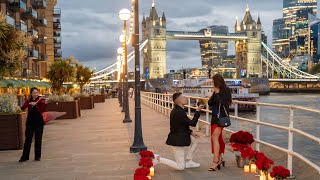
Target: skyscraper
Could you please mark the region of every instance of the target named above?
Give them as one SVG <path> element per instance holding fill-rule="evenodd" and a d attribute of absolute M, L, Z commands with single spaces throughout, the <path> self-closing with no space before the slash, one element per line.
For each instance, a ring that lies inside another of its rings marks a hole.
<path fill-rule="evenodd" d="M 220 65 L 222 65 L 222 61 L 227 57 L 228 47 L 228 41 L 219 40 L 215 40 L 207 41 L 209 40 L 207 40 L 200 41 L 201 58 L 202 62 L 202 67 L 205 69 L 216 67 Z M 228 32 L 228 27 L 226 26 L 222 26 L 214 25 L 207 28 L 206 28 L 199 31 L 202 32 L 206 29 L 210 29 L 214 34 L 227 34 Z"/>
<path fill-rule="evenodd" d="M 297 55 L 304 55 L 308 53 L 308 14 L 316 16 L 317 12 L 317 0 L 283 0 L 283 18 L 274 20 L 273 25 L 273 47 L 274 51 L 280 55 L 281 57 L 290 59 Z"/>
<path fill-rule="evenodd" d="M 311 24 L 310 25 L 310 29 L 309 46 L 309 53 L 312 58 L 313 62 L 314 63 L 318 63 L 320 58 L 320 46 L 319 48 L 320 42 L 320 36 L 319 38 L 320 32 L 320 21 L 318 20 L 316 21 L 315 21 Z"/>

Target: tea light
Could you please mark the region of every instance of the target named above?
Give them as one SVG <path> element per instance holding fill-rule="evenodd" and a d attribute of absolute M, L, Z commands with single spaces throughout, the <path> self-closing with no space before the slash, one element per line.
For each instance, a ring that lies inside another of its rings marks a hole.
<path fill-rule="evenodd" d="M 257 170 L 256 164 L 251 164 L 251 171 L 249 172 L 256 173 L 256 168 Z"/>
<path fill-rule="evenodd" d="M 154 167 L 150 167 L 150 172 L 149 176 L 152 176 L 150 177 L 154 176 Z"/>
<path fill-rule="evenodd" d="M 260 180 L 266 180 L 266 177 L 264 173 L 261 173 L 260 178 Z"/>
<path fill-rule="evenodd" d="M 245 165 L 244 168 L 244 172 L 250 172 L 249 167 L 249 165 Z"/>
<path fill-rule="evenodd" d="M 268 180 L 274 180 L 274 178 L 270 176 L 270 173 L 268 173 Z"/>
<path fill-rule="evenodd" d="M 147 176 L 148 179 L 151 180 L 151 176 Z"/>

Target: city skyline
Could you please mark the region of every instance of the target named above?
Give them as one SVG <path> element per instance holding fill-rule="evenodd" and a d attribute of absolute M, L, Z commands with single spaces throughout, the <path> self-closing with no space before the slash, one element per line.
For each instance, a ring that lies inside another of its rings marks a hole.
<path fill-rule="evenodd" d="M 116 50 L 120 45 L 118 38 L 121 32 L 122 24 L 118 17 L 118 11 L 123 8 L 131 8 L 131 1 L 123 0 L 112 3 L 112 6 L 107 6 L 106 1 L 98 0 L 93 3 L 72 0 L 64 2 L 58 1 L 58 7 L 62 8 L 63 46 L 64 57 L 73 55 L 86 65 L 100 69 L 114 62 L 116 58 Z M 170 2 L 167 0 L 156 1 L 156 6 L 160 14 L 163 9 L 166 13 L 168 24 L 167 26 L 169 30 L 182 30 L 197 31 L 207 26 L 214 25 L 224 25 L 228 26 L 231 33 L 234 29 L 235 17 L 243 18 L 245 11 L 247 2 L 248 3 L 252 14 L 255 19 L 260 15 L 264 30 L 268 37 L 269 46 L 272 38 L 272 21 L 277 18 L 282 16 L 282 1 L 277 0 L 273 0 L 266 2 L 256 2 L 252 0 L 238 2 L 233 0 L 228 0 L 221 2 L 218 1 L 213 3 L 206 0 L 186 2 L 181 0 Z M 167 70 L 181 68 L 181 64 L 185 64 L 185 67 L 201 67 L 201 59 L 199 45 L 199 41 L 168 41 L 167 64 Z M 142 0 L 140 3 L 140 15 L 142 19 L 142 13 L 148 14 L 153 0 Z M 230 43 L 229 54 L 234 54 L 234 47 Z M 184 8 L 176 8 L 183 3 Z"/>

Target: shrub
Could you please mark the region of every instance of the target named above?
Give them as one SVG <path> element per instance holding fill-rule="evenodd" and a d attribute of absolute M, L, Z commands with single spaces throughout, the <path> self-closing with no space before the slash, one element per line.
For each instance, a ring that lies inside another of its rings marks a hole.
<path fill-rule="evenodd" d="M 18 100 L 15 94 L 5 93 L 7 94 L 0 94 L 0 114 L 15 114 L 21 112 L 21 110 L 19 106 L 18 105 Z"/>
<path fill-rule="evenodd" d="M 74 101 L 74 99 L 71 95 L 67 94 L 62 94 L 64 95 L 49 95 L 49 101 L 52 102 L 70 102 Z"/>
<path fill-rule="evenodd" d="M 80 93 L 73 93 L 72 96 L 74 99 L 78 98 L 89 97 L 90 95 L 88 93 L 84 92 Z"/>

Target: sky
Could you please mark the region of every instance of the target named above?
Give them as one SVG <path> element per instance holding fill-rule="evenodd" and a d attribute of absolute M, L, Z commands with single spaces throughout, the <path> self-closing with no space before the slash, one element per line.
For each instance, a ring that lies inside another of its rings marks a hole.
<path fill-rule="evenodd" d="M 98 70 L 115 62 L 117 54 L 116 49 L 121 46 L 119 39 L 123 25 L 118 16 L 118 12 L 124 8 L 131 9 L 131 0 L 58 0 L 57 8 L 61 8 L 62 12 L 61 22 L 62 28 L 62 45 L 63 57 L 73 56 L 85 65 Z M 234 32 L 235 17 L 238 16 L 241 22 L 245 14 L 245 10 L 248 4 L 253 18 L 256 19 L 260 16 L 264 30 L 268 37 L 268 43 L 270 46 L 272 39 L 272 20 L 282 17 L 282 0 L 155 0 L 156 7 L 159 15 L 165 12 L 167 20 L 167 30 L 197 31 L 211 25 L 225 25 L 229 27 L 229 32 Z M 201 68 L 201 63 L 200 50 L 198 41 L 181 41 L 167 40 L 167 70 L 173 69 L 190 68 Z M 144 14 L 149 16 L 152 0 L 140 0 L 140 20 Z M 229 54 L 234 54 L 234 47 L 231 42 L 229 45 Z"/>

